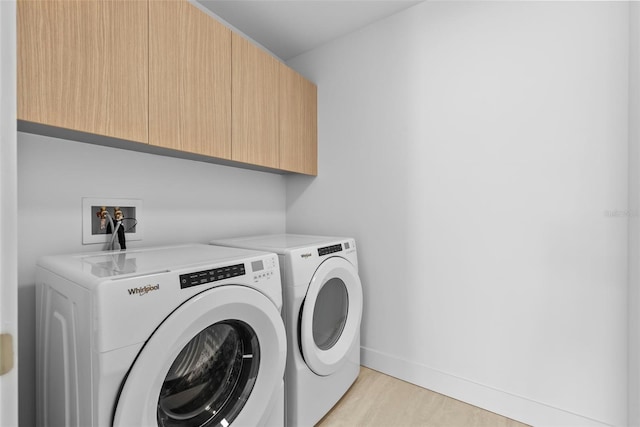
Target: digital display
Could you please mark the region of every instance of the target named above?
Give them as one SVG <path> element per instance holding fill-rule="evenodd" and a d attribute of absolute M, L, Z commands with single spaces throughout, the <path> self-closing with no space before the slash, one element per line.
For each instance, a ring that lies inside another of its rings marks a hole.
<path fill-rule="evenodd" d="M 251 263 L 252 269 L 255 272 L 260 271 L 264 269 L 263 261 L 261 260 L 256 260 L 258 261 L 254 261 Z"/>

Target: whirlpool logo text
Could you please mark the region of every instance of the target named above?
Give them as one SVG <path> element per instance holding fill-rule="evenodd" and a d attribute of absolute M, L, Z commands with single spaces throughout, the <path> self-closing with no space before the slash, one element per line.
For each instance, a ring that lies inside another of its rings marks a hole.
<path fill-rule="evenodd" d="M 150 292 L 155 291 L 160 289 L 160 284 L 155 284 L 157 285 L 147 285 L 143 287 L 132 288 L 128 289 L 129 296 L 130 295 L 136 295 L 141 296 L 145 295 Z"/>

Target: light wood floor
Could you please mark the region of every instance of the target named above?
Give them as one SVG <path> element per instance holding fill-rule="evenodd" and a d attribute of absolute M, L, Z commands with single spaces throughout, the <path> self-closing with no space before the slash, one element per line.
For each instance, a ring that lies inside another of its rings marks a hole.
<path fill-rule="evenodd" d="M 326 416 L 315 427 L 354 427 L 358 426 L 375 427 L 526 427 L 526 425 L 496 414 L 397 379 L 361 366 L 359 377 L 346 394 Z"/>

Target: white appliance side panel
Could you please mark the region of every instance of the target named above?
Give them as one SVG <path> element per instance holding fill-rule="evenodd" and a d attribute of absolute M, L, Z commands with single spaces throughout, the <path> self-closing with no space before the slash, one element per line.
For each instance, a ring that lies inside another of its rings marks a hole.
<path fill-rule="evenodd" d="M 36 324 L 37 331 L 36 356 L 37 372 L 36 379 L 37 401 L 37 425 L 42 426 L 84 426 L 91 425 L 92 413 L 91 338 L 90 296 L 88 291 L 51 273 L 38 269 L 37 276 L 37 315 Z"/>

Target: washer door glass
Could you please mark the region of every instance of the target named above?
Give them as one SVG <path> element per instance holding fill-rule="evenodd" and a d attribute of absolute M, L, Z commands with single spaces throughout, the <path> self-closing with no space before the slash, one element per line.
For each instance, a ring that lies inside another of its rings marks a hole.
<path fill-rule="evenodd" d="M 325 283 L 319 292 L 315 302 L 313 314 L 313 338 L 318 348 L 322 350 L 327 350 L 332 347 L 337 342 L 341 335 L 344 328 L 347 317 L 349 303 L 347 289 L 343 280 L 339 278 L 335 277 Z"/>
<path fill-rule="evenodd" d="M 245 323 L 237 320 L 226 320 L 207 327 L 194 337 L 180 352 L 168 371 L 161 389 L 157 407 L 157 420 L 159 426 L 173 427 L 210 426 L 228 426 L 237 416 L 246 402 L 254 386 L 260 361 L 260 352 L 257 336 L 251 327 Z"/>

